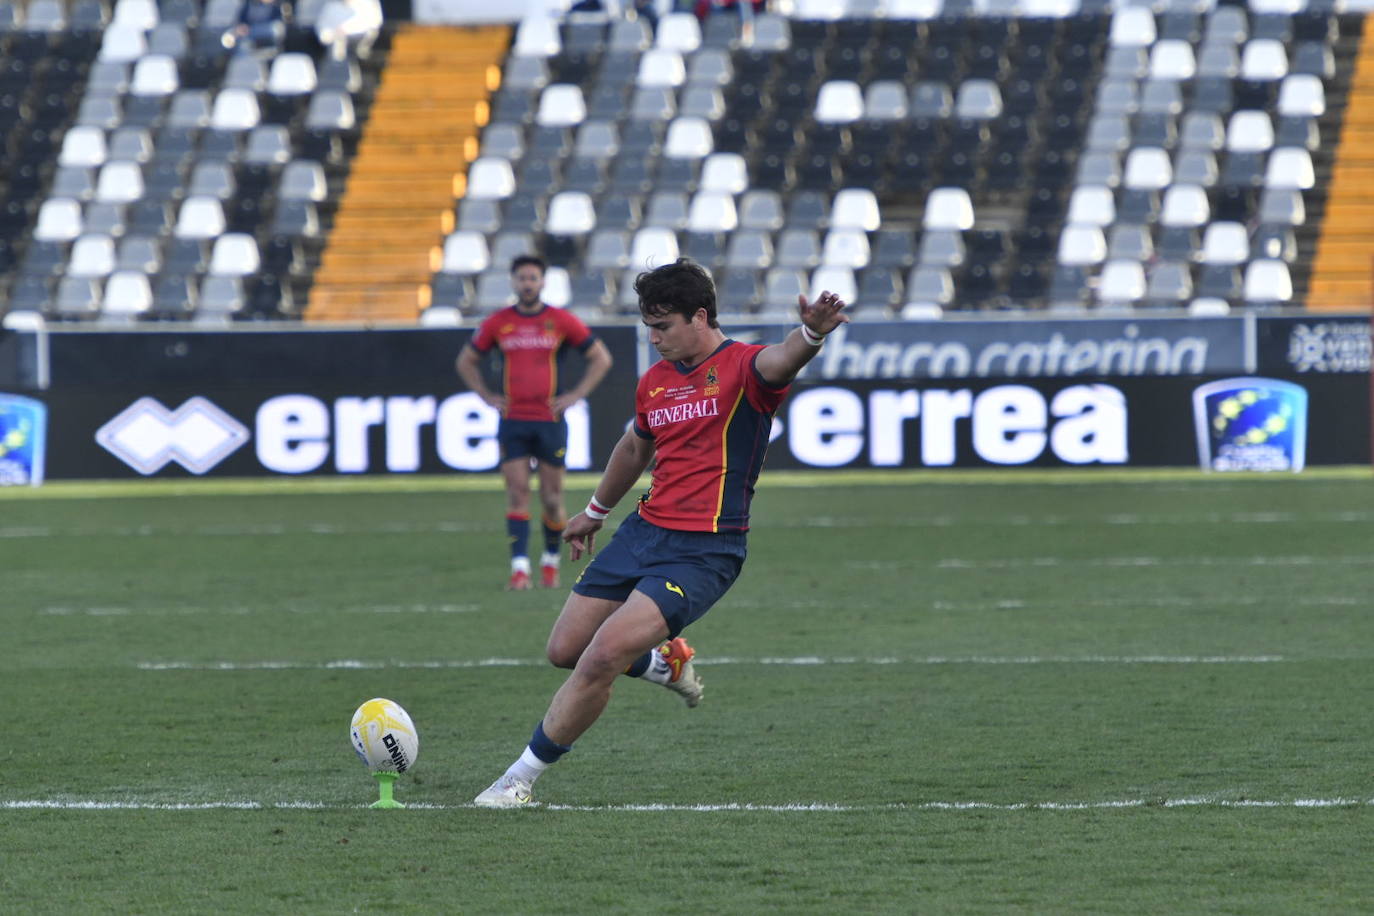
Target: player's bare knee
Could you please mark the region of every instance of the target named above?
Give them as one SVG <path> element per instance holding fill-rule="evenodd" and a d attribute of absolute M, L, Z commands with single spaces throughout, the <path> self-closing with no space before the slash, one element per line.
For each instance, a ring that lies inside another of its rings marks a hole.
<path fill-rule="evenodd" d="M 577 660 L 574 670 L 578 676 L 590 681 L 614 681 L 629 664 L 617 653 L 609 652 L 600 647 L 592 646 L 586 649 Z"/>
<path fill-rule="evenodd" d="M 581 654 L 580 648 L 574 647 L 562 640 L 551 637 L 546 647 L 546 656 L 548 660 L 554 667 L 564 669 L 575 669 Z"/>

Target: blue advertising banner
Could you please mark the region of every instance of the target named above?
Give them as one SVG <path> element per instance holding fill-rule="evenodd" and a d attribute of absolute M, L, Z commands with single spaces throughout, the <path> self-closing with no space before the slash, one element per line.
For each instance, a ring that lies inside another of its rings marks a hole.
<path fill-rule="evenodd" d="M 1239 317 L 1210 318 L 1108 318 L 1037 320 L 943 320 L 936 322 L 851 322 L 837 329 L 802 376 L 806 380 L 1038 378 L 1182 376 L 1253 372 L 1246 343 L 1246 319 Z M 747 342 L 769 343 L 780 340 L 796 325 L 731 323 L 723 327 L 729 336 Z M 658 357 L 643 339 L 640 357 L 641 372 Z"/>
<path fill-rule="evenodd" d="M 47 424 L 47 406 L 41 402 L 27 397 L 0 393 L 0 486 L 26 485 L 37 486 L 43 482 L 45 471 Z"/>

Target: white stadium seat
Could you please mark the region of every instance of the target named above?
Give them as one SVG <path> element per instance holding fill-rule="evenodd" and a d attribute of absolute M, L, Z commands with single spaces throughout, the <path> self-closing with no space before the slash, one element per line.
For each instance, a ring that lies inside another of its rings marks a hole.
<path fill-rule="evenodd" d="M 829 222 L 832 228 L 860 229 L 869 232 L 877 230 L 881 224 L 881 214 L 877 199 L 873 191 L 866 188 L 846 188 L 838 191 L 832 203 Z"/>
<path fill-rule="evenodd" d="M 815 112 L 816 121 L 823 123 L 848 123 L 858 120 L 864 116 L 864 103 L 862 90 L 856 82 L 845 80 L 836 80 L 823 83 L 818 94 Z"/>
<path fill-rule="evenodd" d="M 129 92 L 136 96 L 164 96 L 172 94 L 179 89 L 179 80 L 177 64 L 172 58 L 164 55 L 147 55 L 140 58 L 134 66 Z"/>
<path fill-rule="evenodd" d="M 692 199 L 687 218 L 687 230 L 695 232 L 732 232 L 738 227 L 738 217 L 733 195 L 714 191 L 700 191 Z"/>
<path fill-rule="evenodd" d="M 581 89 L 578 85 L 561 83 L 548 85 L 541 94 L 536 120 L 540 126 L 559 127 L 566 127 L 578 125 L 586 118 L 585 100 Z"/>
<path fill-rule="evenodd" d="M 559 54 L 562 49 L 558 21 L 546 13 L 539 12 L 529 15 L 520 22 L 512 49 L 512 54 L 518 56 L 551 57 Z"/>
<path fill-rule="evenodd" d="M 93 167 L 103 165 L 108 154 L 105 130 L 97 127 L 77 125 L 68 130 L 64 137 L 58 161 L 60 166 Z"/>
<path fill-rule="evenodd" d="M 689 117 L 679 117 L 672 120 L 669 124 L 663 150 L 663 155 L 672 158 L 700 159 L 712 153 L 714 142 L 710 123 L 703 118 Z"/>
<path fill-rule="evenodd" d="M 107 235 L 90 234 L 78 237 L 72 247 L 66 272 L 68 276 L 94 278 L 108 276 L 115 268 L 115 248 L 113 240 Z"/>
<path fill-rule="evenodd" d="M 928 229 L 942 229 L 965 230 L 972 228 L 974 221 L 974 212 L 971 197 L 966 189 L 954 187 L 934 188 L 927 197 L 923 220 L 923 226 Z"/>
<path fill-rule="evenodd" d="M 95 192 L 95 199 L 102 202 L 127 203 L 143 198 L 144 190 L 143 173 L 138 163 L 130 161 L 106 162 L 100 171 Z"/>
<path fill-rule="evenodd" d="M 106 283 L 102 305 L 102 313 L 112 316 L 135 316 L 145 313 L 151 308 L 152 300 L 151 288 L 147 276 L 138 271 L 118 271 L 111 275 Z"/>
<path fill-rule="evenodd" d="M 697 50 L 701 46 L 702 36 L 699 22 L 693 13 L 671 13 L 662 17 L 659 22 L 655 42 L 656 47 L 686 54 Z"/>
<path fill-rule="evenodd" d="M 1292 283 L 1288 265 L 1280 259 L 1258 259 L 1250 262 L 1246 269 L 1243 284 L 1243 298 L 1250 302 L 1286 302 L 1292 299 Z"/>
<path fill-rule="evenodd" d="M 1210 217 L 1210 205 L 1205 189 L 1195 185 L 1182 185 L 1176 184 L 1166 190 L 1161 207 L 1160 224 L 1167 226 L 1187 226 L 1198 227 L 1206 224 Z"/>
<path fill-rule="evenodd" d="M 1086 266 L 1100 263 L 1106 258 L 1107 247 L 1103 229 L 1099 226 L 1080 224 L 1069 224 L 1064 227 L 1060 235 L 1057 259 L 1060 264 L 1072 266 Z"/>
<path fill-rule="evenodd" d="M 312 58 L 306 54 L 297 52 L 281 53 L 274 59 L 266 87 L 267 91 L 274 95 L 299 95 L 313 92 L 317 86 L 317 72 Z"/>
<path fill-rule="evenodd" d="M 706 157 L 702 169 L 699 182 L 700 190 L 739 194 L 750 188 L 746 160 L 738 153 L 714 153 Z"/>
<path fill-rule="evenodd" d="M 686 82 L 686 70 L 681 54 L 676 51 L 654 48 L 644 53 L 639 62 L 637 82 L 640 87 L 663 88 L 678 88 Z"/>
<path fill-rule="evenodd" d="M 1266 112 L 1255 110 L 1241 110 L 1232 114 L 1226 131 L 1226 150 L 1233 152 L 1264 152 L 1272 148 L 1274 141 L 1274 131 L 1272 121 Z"/>
<path fill-rule="evenodd" d="M 59 198 L 45 200 L 39 210 L 33 238 L 44 241 L 71 241 L 80 235 L 83 227 L 81 205 L 77 200 Z"/>
<path fill-rule="evenodd" d="M 481 157 L 474 161 L 469 168 L 467 179 L 467 197 L 480 199 L 487 198 L 508 198 L 514 193 L 515 187 L 514 173 L 509 160 L 496 157 Z"/>
<path fill-rule="evenodd" d="M 180 238 L 214 239 L 225 231 L 225 220 L 222 205 L 218 199 L 210 197 L 191 197 L 182 202 L 173 234 Z"/>
<path fill-rule="evenodd" d="M 1066 223 L 1081 225 L 1106 226 L 1110 224 L 1116 219 L 1115 199 L 1111 188 L 1101 185 L 1080 185 L 1075 187 L 1070 197 L 1066 218 Z"/>
<path fill-rule="evenodd" d="M 1244 264 L 1249 258 L 1250 254 L 1248 233 L 1241 223 L 1229 221 L 1217 221 L 1209 224 L 1204 232 L 1201 256 L 1201 262 L 1209 264 Z"/>
<path fill-rule="evenodd" d="M 480 273 L 491 266 L 491 262 L 486 238 L 482 233 L 468 230 L 459 230 L 449 235 L 444 243 L 441 270 L 448 273 L 471 274 Z"/>
<path fill-rule="evenodd" d="M 853 271 L 846 267 L 826 266 L 817 269 L 812 273 L 809 296 L 813 302 L 822 292 L 828 291 L 837 295 L 848 304 L 854 303 L 857 298 L 857 287 Z"/>
<path fill-rule="evenodd" d="M 214 275 L 244 277 L 255 273 L 260 269 L 261 261 L 258 246 L 253 236 L 245 233 L 225 233 L 216 239 L 212 249 L 209 267 L 209 273 Z"/>
<path fill-rule="evenodd" d="M 642 270 L 651 267 L 661 266 L 677 260 L 680 255 L 676 233 L 669 229 L 648 227 L 635 232 L 630 253 L 630 267 Z"/>
<path fill-rule="evenodd" d="M 1276 39 L 1252 39 L 1243 47 L 1241 59 L 1241 78 L 1251 80 L 1279 80 L 1288 75 L 1288 63 L 1287 54 L 1282 42 Z"/>
<path fill-rule="evenodd" d="M 555 195 L 550 202 L 545 224 L 545 231 L 557 235 L 582 235 L 590 232 L 596 227 L 596 217 L 592 199 L 589 194 L 579 191 L 564 191 Z"/>
<path fill-rule="evenodd" d="M 860 229 L 831 229 L 826 235 L 822 246 L 821 265 L 859 269 L 867 266 L 871 256 L 867 233 Z"/>
<path fill-rule="evenodd" d="M 1273 150 L 1267 164 L 1265 182 L 1266 187 L 1305 190 L 1312 189 L 1315 185 L 1315 171 L 1309 151 L 1299 147 L 1286 147 Z"/>

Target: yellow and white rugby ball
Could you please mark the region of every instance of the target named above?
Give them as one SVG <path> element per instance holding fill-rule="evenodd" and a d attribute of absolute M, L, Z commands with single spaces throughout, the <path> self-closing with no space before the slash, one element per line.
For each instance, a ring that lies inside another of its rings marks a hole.
<path fill-rule="evenodd" d="M 418 735 L 410 716 L 400 705 L 389 699 L 373 698 L 362 704 L 353 715 L 350 727 L 350 740 L 355 751 L 364 764 L 373 772 L 383 771 L 405 773 L 409 771 L 417 759 L 419 746 Z"/>

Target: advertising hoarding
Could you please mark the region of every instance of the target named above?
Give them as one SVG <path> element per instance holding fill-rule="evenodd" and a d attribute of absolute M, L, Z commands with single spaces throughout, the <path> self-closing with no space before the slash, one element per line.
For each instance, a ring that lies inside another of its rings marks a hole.
<path fill-rule="evenodd" d="M 1133 466 L 1277 469 L 1370 462 L 1369 322 L 1360 317 L 1318 319 L 1023 322 L 855 323 L 830 339 L 779 410 L 768 463 L 779 468 L 876 468 Z M 51 385 L 41 390 L 25 383 L 35 359 L 32 344 L 0 337 L 24 362 L 0 367 L 10 418 L 4 436 L 26 443 L 22 464 L 13 445 L 4 477 L 13 482 L 153 476 L 489 472 L 497 466 L 496 413 L 461 386 L 452 363 L 471 330 L 194 332 L 174 329 L 126 333 L 62 332 L 50 334 Z M 590 399 L 570 412 L 569 468 L 600 471 L 628 421 L 644 343 L 639 328 L 619 326 L 596 328 L 616 359 L 615 368 Z M 748 326 L 730 332 L 739 339 L 779 340 L 782 326 Z M 958 345 L 930 331 L 958 324 L 981 328 Z M 573 353 L 563 377 L 579 378 L 581 358 Z"/>

